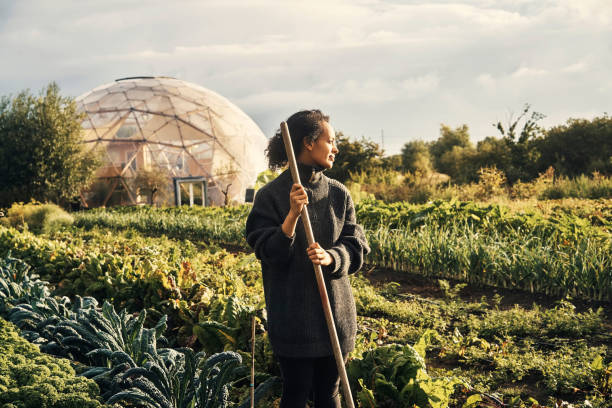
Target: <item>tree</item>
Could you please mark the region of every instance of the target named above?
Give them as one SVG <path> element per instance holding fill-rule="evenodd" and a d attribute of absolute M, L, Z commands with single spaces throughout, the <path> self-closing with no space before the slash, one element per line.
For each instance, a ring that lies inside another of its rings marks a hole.
<path fill-rule="evenodd" d="M 499 121 L 493 125 L 499 131 L 510 150 L 510 165 L 503 170 L 508 178 L 508 182 L 513 183 L 520 179 L 524 181 L 537 177 L 538 173 L 536 167 L 539 155 L 535 147 L 537 143 L 536 140 L 543 134 L 543 130 L 537 123 L 545 117 L 543 114 L 533 111 L 529 114 L 531 108 L 530 104 L 525 104 L 521 113 L 514 121 L 511 115 L 509 119 L 506 127 Z"/>
<path fill-rule="evenodd" d="M 391 155 L 382 157 L 381 160 L 381 164 L 382 168 L 386 170 L 401 171 L 403 168 L 402 162 L 402 158 L 401 154 L 394 154 L 396 155 Z"/>
<path fill-rule="evenodd" d="M 431 155 L 429 149 L 429 145 L 423 141 L 418 140 L 416 141 L 411 141 L 404 144 L 401 151 L 402 169 L 405 171 L 413 173 L 418 172 L 423 175 L 430 174 L 433 170 Z"/>
<path fill-rule="evenodd" d="M 581 119 L 569 119 L 565 125 L 553 127 L 546 132 L 546 136 L 537 142 L 537 147 L 540 153 L 537 169 L 541 173 L 550 166 L 554 167 L 559 174 L 570 177 L 574 177 L 584 174 L 590 174 L 595 171 L 605 174 L 612 174 L 612 118 L 605 115 L 591 120 Z"/>
<path fill-rule="evenodd" d="M 326 171 L 326 175 L 339 181 L 345 183 L 350 177 L 350 173 L 368 172 L 382 165 L 382 157 L 383 153 L 378 144 L 372 141 L 363 138 L 359 140 L 352 141 L 341 132 L 336 132 L 336 142 L 339 151 L 335 158 L 334 164 L 333 168 Z"/>
<path fill-rule="evenodd" d="M 442 124 L 440 128 L 440 137 L 430 145 L 430 152 L 434 160 L 434 164 L 437 165 L 438 161 L 442 156 L 445 153 L 449 152 L 456 146 L 464 148 L 473 148 L 470 139 L 468 126 L 464 124 L 452 130 L 449 126 Z"/>
<path fill-rule="evenodd" d="M 99 156 L 91 151 L 87 151 L 81 140 L 81 116 L 76 111 L 76 103 L 70 98 L 60 96 L 58 84 L 50 83 L 36 98 L 28 91 L 23 91 L 12 99 L 5 96 L 0 99 L 0 183 L 0 206 L 7 206 L 14 202 L 35 200 L 65 203 L 77 197 L 80 190 L 93 180 L 94 171 L 100 164 Z"/>
<path fill-rule="evenodd" d="M 430 145 L 430 152 L 434 163 L 435 169 L 439 172 L 449 175 L 453 181 L 461 183 L 469 182 L 475 179 L 477 169 L 472 164 L 473 155 L 475 151 L 470 139 L 468 126 L 464 124 L 454 129 L 442 124 L 440 130 L 440 137 Z"/>
<path fill-rule="evenodd" d="M 476 152 L 473 158 L 474 167 L 478 169 L 488 167 L 495 167 L 505 173 L 511 166 L 511 154 L 510 147 L 504 138 L 497 138 L 489 136 L 477 143 Z"/>

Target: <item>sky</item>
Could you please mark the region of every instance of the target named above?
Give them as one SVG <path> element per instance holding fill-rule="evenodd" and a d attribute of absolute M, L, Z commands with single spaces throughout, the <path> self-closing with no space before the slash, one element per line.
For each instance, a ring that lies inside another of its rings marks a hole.
<path fill-rule="evenodd" d="M 540 123 L 546 128 L 564 123 L 570 118 L 591 118 L 612 112 L 612 0 L 541 0 L 401 1 L 397 0 L 221 1 L 130 1 L 0 0 L 0 95 L 12 95 L 27 88 L 36 93 L 51 81 L 56 81 L 65 95 L 76 97 L 100 85 L 128 76 L 170 76 L 197 84 L 225 96 L 253 118 L 267 136 L 271 136 L 281 121 L 300 109 L 320 108 L 330 116 L 333 127 L 356 139 L 364 137 L 384 145 L 386 154 L 397 154 L 408 140 L 436 140 L 442 123 L 454 128 L 467 123 L 473 143 L 498 133 L 492 125 L 498 121 L 505 123 L 519 115 L 525 103 L 546 116 Z"/>

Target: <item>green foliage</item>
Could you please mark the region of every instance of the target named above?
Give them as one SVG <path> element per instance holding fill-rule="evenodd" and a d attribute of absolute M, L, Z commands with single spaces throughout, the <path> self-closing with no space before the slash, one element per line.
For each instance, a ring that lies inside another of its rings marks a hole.
<path fill-rule="evenodd" d="M 7 212 L 6 217 L 0 219 L 1 224 L 8 227 L 12 227 L 23 230 L 25 228 L 36 233 L 51 233 L 67 227 L 73 224 L 74 218 L 55 204 L 44 204 L 32 202 L 27 204 L 19 203 L 13 203 Z"/>
<path fill-rule="evenodd" d="M 480 392 L 482 401 L 490 401 L 492 391 L 501 399 L 517 406 L 524 401 L 529 407 L 528 396 L 534 396 L 539 400 L 552 395 L 562 399 L 600 401 L 593 406 L 606 406 L 601 402 L 610 395 L 606 388 L 606 365 L 609 360 L 609 346 L 612 339 L 607 331 L 607 322 L 603 310 L 578 312 L 569 301 L 561 301 L 554 307 L 534 306 L 530 309 L 517 306 L 508 309 L 500 307 L 500 298 L 493 296 L 487 301 L 496 306 L 490 307 L 483 298 L 478 302 L 468 303 L 454 292 L 462 285 L 443 285 L 442 290 L 450 293 L 442 301 L 402 292 L 402 288 L 388 289 L 384 286 L 374 289 L 360 278 L 352 278 L 359 315 L 357 348 L 361 348 L 365 337 L 370 340 L 366 349 L 360 349 L 359 355 L 387 342 L 403 342 L 429 336 L 428 341 L 417 341 L 414 348 L 424 355 L 425 345 L 430 343 L 427 364 L 437 377 L 459 376 L 469 382 L 469 393 Z M 464 397 L 462 393 L 456 393 L 450 406 L 459 406 Z M 363 388 L 359 394 L 364 402 L 369 392 Z M 441 334 L 434 336 L 428 328 L 434 328 Z"/>
<path fill-rule="evenodd" d="M 512 163 L 512 155 L 510 145 L 504 138 L 498 138 L 489 136 L 477 143 L 476 151 L 472 157 L 473 163 L 475 168 L 494 167 L 504 170 L 510 168 Z"/>
<path fill-rule="evenodd" d="M 151 349 L 150 359 L 144 366 L 140 367 L 131 365 L 124 373 L 120 374 L 120 387 L 124 390 L 115 394 L 107 400 L 109 404 L 120 402 L 136 403 L 148 408 L 225 408 L 229 406 L 228 396 L 229 392 L 228 388 L 236 368 L 241 362 L 241 356 L 232 352 L 226 352 L 214 355 L 206 359 L 204 353 L 194 353 L 192 349 L 185 348 L 168 353 L 163 357 Z"/>
<path fill-rule="evenodd" d="M 500 122 L 493 124 L 501 134 L 509 149 L 510 160 L 506 167 L 501 167 L 501 169 L 506 175 L 510 183 L 513 183 L 520 179 L 527 180 L 534 178 L 536 171 L 536 163 L 539 159 L 540 153 L 536 148 L 538 139 L 542 134 L 543 130 L 537 123 L 546 116 L 532 110 L 530 114 L 531 107 L 529 104 L 525 104 L 521 113 L 516 119 L 511 117 L 508 124 L 505 126 Z"/>
<path fill-rule="evenodd" d="M 93 381 L 77 376 L 67 360 L 50 357 L 39 352 L 37 347 L 20 338 L 17 331 L 13 325 L 0 318 L 0 405 L 7 406 L 30 408 L 67 408 L 71 407 L 94 408 L 103 406 L 99 400 L 99 391 L 97 386 Z"/>
<path fill-rule="evenodd" d="M 40 201 L 65 201 L 73 199 L 92 179 L 94 170 L 99 166 L 98 155 L 88 150 L 81 142 L 80 116 L 76 111 L 76 105 L 72 99 L 60 96 L 59 87 L 54 83 L 50 83 L 37 98 L 28 91 L 23 91 L 13 98 L 3 97 L 0 101 L 0 174 L 0 206 L 8 206 L 14 202 L 27 202 L 33 199 Z"/>
<path fill-rule="evenodd" d="M 451 179 L 457 182 L 466 182 L 474 178 L 475 169 L 471 168 L 471 159 L 474 149 L 469 139 L 468 129 L 467 125 L 463 125 L 453 130 L 449 127 L 445 125 L 441 125 L 439 138 L 431 144 L 429 150 L 432 157 L 435 169 L 439 172 L 449 175 Z"/>
<path fill-rule="evenodd" d="M 443 290 L 434 285 L 435 299 L 406 292 L 406 286 L 390 283 L 375 289 L 362 275 L 351 277 L 358 313 L 358 341 L 356 355 L 360 356 L 388 343 L 417 342 L 414 347 L 423 356 L 418 340 L 426 329 L 435 329 L 441 335 L 429 339 L 427 364 L 429 379 L 420 375 L 404 396 L 417 399 L 450 389 L 437 380 L 458 376 L 472 384 L 469 393 L 480 392 L 486 404 L 492 394 L 512 407 L 528 403 L 529 396 L 541 401 L 555 397 L 577 402 L 587 399 L 596 407 L 603 407 L 610 394 L 607 390 L 610 336 L 606 333 L 606 316 L 600 311 L 577 312 L 566 300 L 551 307 L 511 308 L 499 298 L 470 303 L 463 301 L 460 282 Z M 600 270 L 591 276 L 603 280 L 609 268 L 608 243 L 612 214 L 607 203 L 578 201 L 541 204 L 527 211 L 459 202 L 436 202 L 420 206 L 365 202 L 357 206 L 359 220 L 366 220 L 369 238 L 374 250 L 368 261 L 372 265 L 396 265 L 397 272 L 387 271 L 396 279 L 423 280 L 417 275 L 400 273 L 404 271 L 447 277 L 474 282 L 497 281 L 499 285 L 519 286 L 552 293 L 565 286 L 594 298 L 604 285 L 588 280 L 590 268 L 599 262 Z M 117 308 L 128 305 L 133 312 L 146 305 L 149 320 L 157 321 L 161 312 L 170 314 L 169 332 L 174 343 L 202 347 L 192 328 L 210 320 L 211 338 L 220 341 L 213 351 L 236 346 L 244 360 L 250 358 L 250 314 L 263 306 L 259 264 L 252 254 L 226 252 L 210 241 L 190 241 L 165 237 L 163 224 L 144 234 L 127 224 L 104 228 L 92 221 L 87 229 L 74 227 L 61 232 L 40 236 L 0 227 L 0 256 L 9 250 L 34 262 L 36 270 L 60 283 L 59 291 L 72 295 L 99 282 L 105 282 L 95 292 L 101 303 L 107 295 Z M 120 378 L 130 369 L 141 367 L 126 352 L 107 350 L 95 356 L 101 365 L 93 367 L 88 376 L 96 377 L 106 393 L 126 392 L 139 377 Z M 241 229 L 248 209 L 156 209 L 147 207 L 143 210 L 166 220 L 183 213 L 194 216 L 223 218 L 225 214 Z M 270 374 L 278 374 L 265 333 L 259 325 L 256 346 L 256 370 L 256 383 L 279 384 Z M 353 390 L 363 402 L 383 391 L 394 392 L 391 386 L 374 387 L 362 378 L 363 388 Z M 74 312 L 78 298 L 70 303 L 55 297 L 55 303 L 47 308 L 66 315 Z M 112 219 L 127 214 L 137 221 L 141 209 L 119 208 L 111 211 L 96 210 Z M 233 387 L 240 387 L 248 383 L 246 366 L 239 366 L 234 372 Z M 468 395 L 459 389 L 453 396 L 449 406 L 460 406 Z M 231 400 L 237 403 L 245 394 L 244 387 L 230 392 Z M 389 225 L 386 235 L 377 236 L 381 224 Z M 161 359 L 166 359 L 165 351 L 156 344 Z M 433 406 L 445 399 L 427 402 Z M 573 387 L 581 389 L 567 395 Z"/>
<path fill-rule="evenodd" d="M 143 328 L 146 317 L 146 311 L 142 311 L 137 318 L 123 310 L 118 315 L 108 302 L 104 302 L 102 308 L 97 308 L 97 301 L 92 298 L 77 298 L 72 307 L 68 298 L 55 298 L 48 295 L 48 290 L 40 290 L 40 295 L 25 302 L 23 298 L 11 300 L 14 305 L 6 314 L 10 321 L 23 330 L 24 337 L 41 345 L 41 351 L 64 357 L 89 365 L 106 365 L 112 352 L 123 352 L 139 365 L 148 359 L 146 354 L 149 343 L 167 343 L 162 334 L 166 328 L 166 316 L 162 317 L 152 329 Z M 28 287 L 27 271 L 22 274 L 23 280 L 15 284 Z M 47 285 L 46 281 L 37 283 Z"/>
<path fill-rule="evenodd" d="M 228 297 L 218 296 L 211 301 L 209 314 L 205 315 L 201 314 L 199 317 L 199 322 L 193 326 L 193 332 L 197 337 L 200 343 L 207 352 L 215 352 L 223 350 L 247 350 L 250 342 L 250 335 L 251 319 L 256 311 L 252 306 L 248 305 L 236 295 L 232 295 Z"/>
<path fill-rule="evenodd" d="M 405 271 L 412 271 L 431 276 L 445 277 L 507 287 L 520 287 L 532 291 L 604 299 L 608 297 L 611 279 L 609 249 L 612 244 L 609 231 L 612 226 L 612 215 L 604 201 L 601 205 L 577 206 L 573 210 L 558 206 L 544 214 L 537 207 L 524 211 L 512 211 L 506 207 L 495 204 L 483 205 L 472 202 L 446 201 L 438 200 L 421 205 L 402 202 L 389 204 L 366 200 L 356 205 L 357 219 L 367 230 L 367 235 L 373 250 L 369 257 L 369 263 Z M 166 215 L 183 211 L 187 214 L 201 214 L 204 220 L 210 213 L 213 219 L 222 219 L 223 210 L 198 210 L 160 210 L 145 208 L 142 215 L 133 210 L 123 209 L 83 213 L 94 215 L 86 221 L 76 221 L 91 227 L 98 225 L 108 225 L 117 230 L 135 226 L 140 230 L 179 236 L 180 224 L 173 224 L 172 217 Z M 241 240 L 246 214 L 239 208 L 227 210 L 227 219 L 232 221 L 225 235 L 215 234 L 221 242 L 237 242 Z M 498 188 L 500 178 L 492 171 L 491 180 L 483 181 L 482 191 Z M 172 280 L 163 286 L 165 290 L 173 290 Z M 167 220 L 167 224 L 155 224 L 157 219 Z M 182 273 L 175 272 L 175 285 Z M 94 279 L 98 272 L 92 270 L 90 279 Z M 184 222 L 186 231 L 193 227 Z M 147 296 L 156 297 L 154 290 Z M 7 242 L 7 248 L 16 246 Z M 541 248 L 551 248 L 549 253 Z M 110 285 L 107 290 L 112 294 Z"/>
<path fill-rule="evenodd" d="M 595 172 L 592 178 L 582 175 L 572 179 L 564 177 L 559 177 L 552 183 L 543 188 L 538 197 L 541 199 L 559 199 L 573 197 L 592 199 L 612 197 L 612 178 L 603 176 Z"/>
<path fill-rule="evenodd" d="M 493 231 L 482 235 L 475 229 L 464 223 L 457 223 L 444 228 L 438 228 L 427 225 L 415 231 L 381 228 L 367 235 L 372 251 L 369 256 L 370 262 L 399 271 L 416 271 L 423 276 L 446 277 L 474 283 L 514 289 L 519 288 L 532 292 L 541 292 L 552 295 L 567 295 L 603 300 L 612 298 L 612 271 L 610 253 L 610 239 L 603 241 L 595 237 L 576 237 L 574 242 L 560 240 L 550 236 L 526 236 L 518 230 L 501 233 Z"/>
<path fill-rule="evenodd" d="M 376 168 L 381 167 L 382 163 L 382 152 L 378 144 L 364 138 L 360 140 L 352 141 L 340 132 L 336 134 L 336 143 L 339 151 L 335 158 L 333 167 L 325 172 L 327 176 L 335 179 L 341 182 L 346 182 L 350 177 L 351 173 L 369 172 Z"/>
<path fill-rule="evenodd" d="M 427 374 L 424 360 L 425 348 L 430 344 L 431 338 L 435 336 L 435 332 L 427 331 L 415 346 L 392 344 L 379 347 L 363 353 L 362 358 L 351 360 L 346 368 L 353 389 L 358 389 L 357 398 L 361 406 L 368 407 L 384 406 L 389 407 L 401 407 L 412 406 L 440 408 L 447 407 L 451 396 L 460 382 L 454 378 L 432 378 Z"/>
<path fill-rule="evenodd" d="M 506 178 L 503 172 L 494 167 L 487 167 L 483 168 L 480 168 L 478 172 L 479 176 L 478 185 L 479 189 L 477 197 L 478 199 L 483 200 L 489 199 L 496 196 L 504 195 L 505 193 L 504 189 L 506 182 Z"/>
<path fill-rule="evenodd" d="M 162 317 L 152 329 L 143 328 L 147 312 L 141 311 L 136 317 L 123 310 L 119 315 L 107 301 L 100 310 L 95 299 L 78 299 L 71 309 L 69 300 L 50 297 L 47 292 L 29 303 L 16 304 L 7 314 L 10 319 L 25 329 L 24 335 L 35 340 L 42 345 L 41 349 L 49 353 L 63 355 L 90 366 L 82 375 L 96 381 L 104 391 L 103 397 L 110 403 L 119 401 L 144 402 L 156 407 L 192 407 L 195 400 L 195 407 L 228 407 L 229 386 L 238 373 L 242 356 L 233 352 L 226 352 L 204 359 L 204 353 L 195 354 L 191 349 L 178 349 L 158 348 L 166 341 L 162 335 L 166 328 L 166 316 Z M 228 324 L 236 325 L 243 309 L 238 298 L 231 298 L 221 312 Z M 6 271 L 23 276 L 21 283 L 13 276 L 14 283 L 27 286 L 31 280 L 26 279 L 28 268 L 14 259 L 3 260 Z M 272 387 L 269 381 L 258 390 L 258 398 L 263 398 Z M 13 298 L 5 304 L 19 303 Z"/>
<path fill-rule="evenodd" d="M 510 336 L 541 338 L 548 337 L 552 338 L 566 336 L 578 338 L 603 332 L 603 309 L 601 308 L 595 311 L 589 310 L 583 313 L 576 313 L 574 305 L 567 301 L 561 301 L 555 306 L 544 310 L 535 304 L 531 310 L 526 310 L 517 306 L 507 310 L 493 310 L 484 317 L 474 316 L 467 321 L 467 330 L 485 339 L 492 340 L 496 338 L 506 338 Z"/>
<path fill-rule="evenodd" d="M 180 207 L 159 208 L 149 207 L 116 207 L 112 209 L 97 209 L 75 214 L 76 225 L 80 227 L 89 228 L 96 226 L 119 230 L 131 228 L 143 234 L 157 236 L 162 234 L 172 238 L 237 245 L 245 247 L 246 243 L 244 236 L 244 221 L 251 207 L 246 205 L 231 207 Z"/>
<path fill-rule="evenodd" d="M 413 173 L 418 172 L 422 174 L 430 174 L 433 170 L 433 166 L 428 144 L 422 141 L 412 141 L 404 144 L 401 151 L 402 167 L 404 171 Z"/>
<path fill-rule="evenodd" d="M 540 156 L 537 164 L 540 172 L 552 165 L 563 176 L 573 178 L 583 175 L 590 174 L 595 171 L 608 175 L 612 174 L 612 118 L 606 115 L 600 117 L 596 117 L 591 120 L 583 119 L 569 119 L 565 125 L 556 126 L 548 130 L 545 137 L 538 142 L 537 146 Z"/>
<path fill-rule="evenodd" d="M 50 292 L 48 288 L 47 283 L 38 279 L 38 275 L 30 273 L 30 266 L 18 259 L 12 258 L 9 253 L 7 257 L 0 258 L 0 315 L 5 315 L 14 306 L 20 303 L 30 303 L 38 299 L 49 296 Z"/>
<path fill-rule="evenodd" d="M 255 187 L 254 187 L 256 190 L 262 187 L 266 184 L 274 180 L 280 173 L 277 171 L 271 169 L 267 169 L 258 174 L 256 182 Z"/>
<path fill-rule="evenodd" d="M 575 178 L 597 172 L 604 175 L 610 175 L 612 170 L 612 118 L 606 115 L 589 120 L 583 119 L 569 119 L 565 125 L 556 126 L 546 131 L 538 124 L 545 116 L 532 110 L 530 104 L 525 104 L 518 116 L 509 118 L 507 125 L 498 120 L 493 126 L 498 130 L 501 139 L 490 136 L 479 142 L 475 150 L 471 144 L 467 126 L 463 125 L 454 129 L 442 124 L 439 138 L 433 142 L 412 141 L 405 144 L 402 150 L 402 168 L 404 172 L 427 174 L 433 170 L 450 175 L 454 183 L 463 184 L 477 181 L 477 169 L 495 167 L 505 174 L 510 185 L 520 182 L 524 183 L 535 179 L 550 167 L 554 167 L 562 177 Z M 599 193 L 596 197 L 610 196 L 609 188 Z M 560 192 L 555 192 L 547 197 L 559 197 Z M 574 195 L 578 197 L 594 197 L 593 195 Z"/>

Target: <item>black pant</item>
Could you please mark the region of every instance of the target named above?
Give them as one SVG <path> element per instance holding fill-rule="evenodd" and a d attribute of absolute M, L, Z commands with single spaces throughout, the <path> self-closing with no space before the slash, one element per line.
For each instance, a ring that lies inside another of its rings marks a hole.
<path fill-rule="evenodd" d="M 314 408 L 340 408 L 339 384 L 340 380 L 334 356 L 330 356 L 317 358 L 295 358 L 277 357 L 280 365 L 283 381 L 283 391 L 280 406 L 280 408 L 305 408 L 312 391 L 314 404 Z"/>

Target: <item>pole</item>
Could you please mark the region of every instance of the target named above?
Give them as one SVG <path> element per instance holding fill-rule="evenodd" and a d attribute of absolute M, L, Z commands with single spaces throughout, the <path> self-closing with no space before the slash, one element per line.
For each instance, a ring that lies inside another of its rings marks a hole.
<path fill-rule="evenodd" d="M 338 371 L 347 408 L 354 408 L 353 400 L 350 388 L 342 354 L 328 296 L 321 266 L 317 264 L 313 264 L 318 288 L 329 333 L 332 347 Z M 301 184 L 295 156 L 293 149 L 288 127 L 286 122 L 281 122 L 280 127 L 291 172 L 294 183 Z M 304 205 L 301 215 L 302 222 L 306 231 L 307 241 L 309 246 L 315 241 L 306 205 Z"/>
<path fill-rule="evenodd" d="M 255 389 L 255 332 L 256 318 L 254 314 L 252 317 L 252 345 L 251 349 L 252 353 L 251 364 L 251 377 L 250 386 L 251 408 L 255 407 L 254 395 Z"/>

